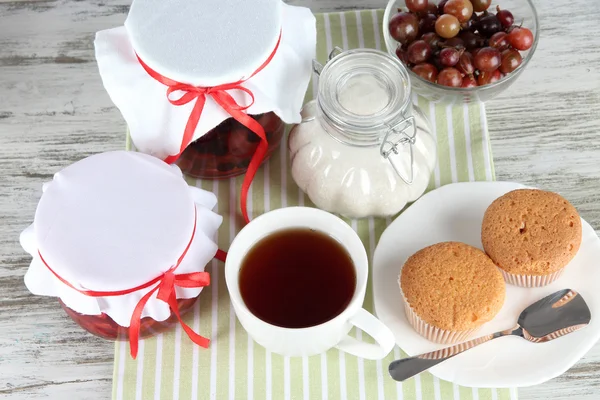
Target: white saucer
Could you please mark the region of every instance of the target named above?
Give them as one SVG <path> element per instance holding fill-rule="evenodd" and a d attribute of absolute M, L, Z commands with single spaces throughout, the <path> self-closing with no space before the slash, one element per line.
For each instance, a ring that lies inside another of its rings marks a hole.
<path fill-rule="evenodd" d="M 477 337 L 513 327 L 521 311 L 535 301 L 555 291 L 565 288 L 573 289 L 581 294 L 591 309 L 592 319 L 588 327 L 559 339 L 541 344 L 535 344 L 518 337 L 505 337 L 491 341 L 457 356 L 431 369 L 431 373 L 440 378 L 460 385 L 476 387 L 521 387 L 539 384 L 562 374 L 582 358 L 600 338 L 600 274 L 600 240 L 590 225 L 582 219 L 583 229 L 582 244 L 577 255 L 567 267 L 562 277 L 550 285 L 542 288 L 528 289 L 507 285 L 505 304 L 495 319 L 483 326 Z M 524 186 L 516 183 L 498 182 L 472 182 L 447 185 L 426 194 L 400 215 L 383 233 L 374 254 L 373 269 L 375 311 L 380 320 L 393 331 L 398 346 L 411 356 L 447 347 L 430 342 L 417 334 L 409 324 L 405 316 L 403 303 L 398 286 L 398 277 L 401 266 L 408 257 L 423 247 L 443 241 L 459 241 L 481 248 L 480 232 L 483 215 L 486 209 L 493 200 L 507 192 Z"/>

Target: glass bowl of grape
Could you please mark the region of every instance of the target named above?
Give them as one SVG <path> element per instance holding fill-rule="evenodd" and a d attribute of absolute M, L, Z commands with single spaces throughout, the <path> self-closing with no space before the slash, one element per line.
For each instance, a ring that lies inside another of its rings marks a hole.
<path fill-rule="evenodd" d="M 532 58 L 538 42 L 539 32 L 538 16 L 531 0 L 452 0 L 390 0 L 384 14 L 383 34 L 388 52 L 402 61 L 409 71 L 412 86 L 415 92 L 432 101 L 445 102 L 462 102 L 486 101 L 496 96 L 510 86 L 518 77 Z"/>

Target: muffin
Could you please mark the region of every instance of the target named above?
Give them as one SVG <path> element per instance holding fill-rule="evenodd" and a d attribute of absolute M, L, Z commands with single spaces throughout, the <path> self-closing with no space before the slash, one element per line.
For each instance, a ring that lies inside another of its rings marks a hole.
<path fill-rule="evenodd" d="M 405 303 L 405 310 L 408 320 L 418 333 L 433 342 L 448 344 L 460 342 L 468 339 L 485 323 L 491 320 L 501 310 L 505 297 L 505 284 L 502 275 L 491 260 L 483 251 L 463 243 L 455 242 L 443 242 L 425 248 L 412 255 L 403 265 L 400 276 L 400 287 Z"/>
<path fill-rule="evenodd" d="M 537 287 L 546 285 L 557 279 L 578 251 L 582 238 L 582 229 L 581 220 L 575 207 L 558 194 L 534 189 L 519 189 L 508 193 L 498 198 L 489 206 L 484 215 L 481 234 L 484 250 L 500 269 L 508 284 L 526 287 Z"/>

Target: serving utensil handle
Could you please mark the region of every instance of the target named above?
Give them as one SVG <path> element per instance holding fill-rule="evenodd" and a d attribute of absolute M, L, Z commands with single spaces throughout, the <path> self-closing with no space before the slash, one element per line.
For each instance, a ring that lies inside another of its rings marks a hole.
<path fill-rule="evenodd" d="M 522 336 L 521 328 L 517 326 L 515 328 L 499 332 L 454 345 L 446 348 L 412 357 L 396 360 L 390 363 L 388 370 L 391 377 L 397 381 L 403 381 L 429 369 L 438 364 L 445 361 L 454 356 L 479 345 L 499 337 L 510 335 L 515 335 Z"/>

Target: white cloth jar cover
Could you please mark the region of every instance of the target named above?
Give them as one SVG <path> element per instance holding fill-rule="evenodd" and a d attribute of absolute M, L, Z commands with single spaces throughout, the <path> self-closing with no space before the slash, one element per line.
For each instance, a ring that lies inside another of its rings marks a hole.
<path fill-rule="evenodd" d="M 194 107 L 194 101 L 175 106 L 169 101 L 179 99 L 185 92 L 176 90 L 167 97 L 166 86 L 148 74 L 139 60 L 164 77 L 177 82 L 206 88 L 241 81 L 241 86 L 252 93 L 254 100 L 246 91 L 235 89 L 226 91 L 240 106 L 252 105 L 243 112 L 253 115 L 274 111 L 285 123 L 298 123 L 303 100 L 312 72 L 311 61 L 315 57 L 316 39 L 315 19 L 309 9 L 286 5 L 280 0 L 205 0 L 199 1 L 177 0 L 134 0 L 124 26 L 98 32 L 95 41 L 96 58 L 103 83 L 112 100 L 119 109 L 127 122 L 133 142 L 138 150 L 162 159 L 179 154 L 186 125 Z M 206 102 L 191 141 L 197 139 L 226 119 L 231 117 L 210 95 L 206 95 Z M 272 54 L 272 58 L 257 75 L 252 75 Z"/>
<path fill-rule="evenodd" d="M 129 327 L 135 307 L 142 298 L 162 282 L 119 296 L 96 297 L 85 295 L 81 291 L 111 292 L 123 291 L 143 285 L 162 276 L 175 266 L 174 275 L 201 272 L 218 251 L 215 241 L 216 232 L 222 222 L 222 217 L 212 211 L 217 202 L 215 194 L 187 185 L 178 167 L 169 165 L 151 156 L 136 152 L 116 151 L 92 156 L 75 163 L 56 173 L 53 180 L 43 185 L 43 193 L 37 208 L 33 224 L 23 231 L 20 238 L 23 248 L 34 257 L 25 276 L 25 284 L 33 294 L 59 297 L 66 306 L 84 315 L 106 314 L 123 327 Z M 172 314 L 167 302 L 158 299 L 156 290 L 146 303 L 141 316 L 163 322 Z M 193 298 L 199 295 L 202 287 L 184 288 L 175 285 L 176 298 Z"/>

